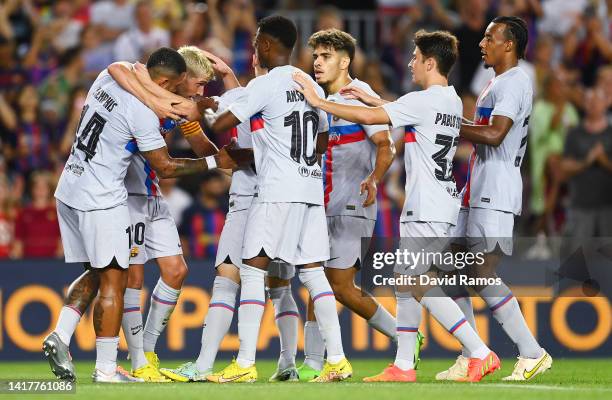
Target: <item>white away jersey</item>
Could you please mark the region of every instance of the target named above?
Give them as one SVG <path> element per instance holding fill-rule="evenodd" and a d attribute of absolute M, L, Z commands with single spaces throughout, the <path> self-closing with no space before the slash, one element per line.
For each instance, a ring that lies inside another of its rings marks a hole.
<path fill-rule="evenodd" d="M 406 197 L 400 221 L 442 222 L 456 224 L 460 205 L 455 182 L 452 173 L 452 161 L 458 144 L 462 113 L 462 102 L 451 85 L 446 87 L 435 85 L 425 90 L 408 93 L 397 100 L 383 105 L 393 127 L 405 126 L 405 143 L 404 154 L 406 174 Z"/>
<path fill-rule="evenodd" d="M 133 155 L 128 148 L 130 141 L 134 138 L 141 151 L 150 151 L 167 145 L 159 133 L 159 121 L 154 112 L 118 85 L 105 69 L 97 78 L 88 93 L 77 130 L 74 144 L 61 176 L 54 197 L 73 208 L 84 211 L 112 208 L 126 201 L 127 195 L 124 179 Z"/>
<path fill-rule="evenodd" d="M 376 203 L 366 208 L 362 206 L 365 195 L 360 196 L 360 183 L 374 170 L 376 154 L 376 147 L 368 138 L 378 132 L 388 130 L 388 125 L 362 125 L 343 120 L 329 114 L 329 136 L 328 147 L 323 159 L 324 199 L 326 208 L 326 216 L 346 215 L 364 217 L 375 221 L 378 207 Z M 357 100 L 348 100 L 337 93 L 329 96 L 328 100 L 343 104 L 358 105 L 364 104 Z M 371 95 L 379 97 L 370 87 L 367 83 L 354 79 L 348 86 L 353 86 L 361 88 Z"/>
<path fill-rule="evenodd" d="M 240 169 L 233 172 L 231 185 L 229 191 L 229 195 L 250 196 L 254 195 L 257 184 L 257 175 L 254 169 L 250 168 L 248 169 Z M 241 123 L 236 127 L 232 129 L 231 136 L 237 138 L 237 147 L 242 148 L 253 148 L 251 134 L 251 125 L 250 120 Z M 237 87 L 226 92 L 221 96 L 215 99 L 218 101 L 218 113 L 225 111 L 231 104 L 245 98 L 246 92 L 245 87 Z"/>
<path fill-rule="evenodd" d="M 328 122 L 325 113 L 310 106 L 296 89 L 297 85 L 292 78 L 292 74 L 297 68 L 288 65 L 273 68 L 268 74 L 253 79 L 245 89 L 246 97 L 230 105 L 228 109 L 242 122 L 250 120 L 256 169 L 258 178 L 257 185 L 258 202 L 296 202 L 323 205 L 322 171 L 317 161 L 316 146 L 318 132 L 328 132 Z M 323 90 L 317 86 L 320 96 L 324 96 Z"/>
<path fill-rule="evenodd" d="M 488 125 L 491 116 L 496 115 L 512 118 L 513 124 L 502 143 L 497 147 L 479 144 L 475 146 L 475 154 L 471 157 L 469 177 L 464 196 L 464 205 L 510 212 L 520 216 L 522 204 L 522 181 L 520 169 L 525 153 L 528 139 L 528 122 L 532 107 L 532 84 L 527 74 L 520 67 L 514 67 L 491 80 L 477 100 L 477 110 L 474 120 L 477 125 Z"/>

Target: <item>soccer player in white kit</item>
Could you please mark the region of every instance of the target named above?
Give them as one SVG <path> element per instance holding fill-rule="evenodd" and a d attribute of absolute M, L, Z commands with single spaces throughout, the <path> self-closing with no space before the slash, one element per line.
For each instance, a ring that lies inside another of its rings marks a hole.
<path fill-rule="evenodd" d="M 532 84 L 528 76 L 518 65 L 518 60 L 523 58 L 528 38 L 528 31 L 525 22 L 517 17 L 497 17 L 489 24 L 480 45 L 485 66 L 494 69 L 495 75 L 478 98 L 474 124 L 462 124 L 461 135 L 472 142 L 476 147 L 470 159 L 469 179 L 463 192 L 464 210 L 453 236 L 467 239 L 467 245 L 473 251 L 485 252 L 485 263 L 468 271 L 471 276 L 483 278 L 497 278 L 496 269 L 503 254 L 511 255 L 514 220 L 515 215 L 520 215 L 522 203 L 522 181 L 520 170 L 527 146 L 528 122 L 532 107 Z M 552 358 L 538 343 L 529 329 L 521 312 L 518 302 L 508 287 L 503 284 L 473 287 L 485 302 L 506 333 L 519 349 L 518 361 L 511 375 L 502 379 L 512 381 L 526 381 L 548 370 L 552 364 Z M 461 355 L 450 369 L 438 374 L 437 378 L 454 380 L 466 374 L 466 357 Z M 470 297 L 464 297 L 458 302 L 471 324 L 475 325 Z"/>
<path fill-rule="evenodd" d="M 347 105 L 321 99 L 303 73 L 294 73 L 294 78 L 303 88 L 304 95 L 312 105 L 343 119 L 363 124 L 390 124 L 394 127 L 405 126 L 406 198 L 400 221 L 401 238 L 432 238 L 425 241 L 434 253 L 443 250 L 451 226 L 456 223 L 459 204 L 452 172 L 452 161 L 458 140 L 462 109 L 462 104 L 453 87 L 448 85 L 448 74 L 458 56 L 457 39 L 447 32 L 430 32 L 420 31 L 415 34 L 415 50 L 413 58 L 409 65 L 413 74 L 413 81 L 424 89 L 410 93 L 393 102 L 377 101 L 381 105 L 373 108 L 362 106 Z M 500 367 L 499 359 L 483 342 L 466 320 L 460 309 L 437 285 L 422 283 L 418 279 L 411 285 L 396 285 L 398 349 L 395 362 L 378 375 L 363 379 L 368 382 L 415 382 L 414 357 L 415 335 L 421 318 L 421 310 L 415 311 L 414 304 L 417 300 L 452 334 L 465 346 L 473 352 L 466 381 L 476 382 Z M 397 265 L 395 269 L 396 277 L 405 276 L 436 275 L 427 264 L 421 263 L 412 269 Z"/>
<path fill-rule="evenodd" d="M 137 143 L 131 142 L 128 149 L 135 154 L 126 176 L 125 184 L 128 191 L 128 208 L 130 213 L 133 236 L 127 286 L 124 298 L 124 310 L 122 324 L 128 347 L 132 369 L 131 374 L 148 382 L 171 382 L 159 370 L 159 359 L 155 352 L 155 346 L 177 302 L 183 282 L 188 272 L 176 226 L 159 186 L 159 178 L 144 157 L 139 154 Z M 187 76 L 177 87 L 177 94 L 188 99 L 203 95 L 204 86 L 214 77 L 213 66 L 203 51 L 194 46 L 183 46 L 177 50 L 185 60 L 187 67 Z M 173 119 L 162 119 L 160 123 L 160 134 L 164 137 L 177 127 L 198 157 L 215 155 L 219 150 L 205 135 L 197 121 L 177 124 Z M 133 89 L 140 84 L 146 92 L 146 86 L 156 85 L 145 71 L 140 75 L 140 67 L 117 61 L 108 68 L 110 74 L 124 88 L 143 102 L 156 94 L 149 92 L 144 98 L 139 90 Z M 161 275 L 151 295 L 149 312 L 144 326 L 140 308 L 141 292 L 144 281 L 144 264 L 150 259 L 156 259 Z"/>
<path fill-rule="evenodd" d="M 387 125 L 365 125 L 357 124 L 329 115 L 328 120 L 330 125 L 328 146 L 322 161 L 325 205 L 330 243 L 330 260 L 325 262 L 326 275 L 338 301 L 368 321 L 369 325 L 395 341 L 396 337 L 396 322 L 394 317 L 371 296 L 355 285 L 355 276 L 361 265 L 362 247 L 362 238 L 368 239 L 372 237 L 377 214 L 376 194 L 377 186 L 393 161 L 395 148 Z M 357 87 L 371 95 L 378 97 L 368 84 L 350 76 L 349 71 L 355 52 L 355 39 L 347 33 L 334 28 L 314 33 L 307 42 L 312 51 L 315 80 L 325 90 L 328 100 L 346 104 L 363 105 L 359 100 L 346 100 L 339 92 L 341 88 Z M 311 380 L 322 370 L 325 347 L 310 303 L 304 328 L 305 338 L 304 352 L 305 356 L 304 364 L 299 368 L 300 380 Z"/>
<path fill-rule="evenodd" d="M 268 74 L 253 79 L 245 89 L 246 99 L 230 105 L 228 110 L 220 114 L 211 127 L 215 131 L 224 131 L 250 118 L 253 134 L 253 146 L 258 180 L 256 197 L 249 209 L 242 252 L 243 263 L 240 268 L 241 288 L 239 323 L 240 350 L 236 361 L 223 370 L 207 378 L 217 383 L 253 381 L 257 379 L 255 364 L 256 344 L 265 302 L 264 273 L 272 260 L 279 260 L 299 267 L 299 279 L 305 285 L 314 301 L 315 313 L 326 344 L 327 360 L 322 372 L 314 381 L 321 382 L 346 379 L 352 375 L 352 368 L 344 354 L 334 295 L 320 264 L 329 258 L 329 245 L 323 200 L 322 175 L 317 156 L 326 148 L 328 125 L 325 114 L 307 104 L 290 76 L 297 69 L 288 64 L 298 35 L 293 21 L 281 16 L 272 16 L 260 20 L 254 43 L 255 51 L 260 64 L 269 70 Z"/>
<path fill-rule="evenodd" d="M 236 298 L 240 284 L 239 268 L 242 258 L 242 248 L 244 233 L 248 212 L 256 192 L 257 176 L 253 167 L 233 171 L 229 194 L 229 209 L 219 241 L 215 264 L 216 274 L 208 310 L 203 326 L 200 351 L 196 361 L 184 363 L 173 369 L 160 368 L 161 373 L 175 381 L 182 382 L 205 381 L 212 372 L 214 362 L 223 337 L 227 334 L 235 311 Z M 279 330 L 281 349 L 277 371 L 269 380 L 273 382 L 297 380 L 297 371 L 295 367 L 295 356 L 297 349 L 297 320 L 299 316 L 297 306 L 293 297 L 289 280 L 294 274 L 294 267 L 275 263 L 268 269 L 268 282 L 270 297 L 275 309 L 275 320 Z M 214 70 L 222 77 L 226 93 L 213 99 L 217 103 L 213 105 L 217 113 L 223 112 L 232 104 L 246 95 L 245 88 L 240 86 L 233 72 L 222 60 L 210 53 L 206 53 L 213 62 Z M 252 148 L 252 129 L 250 119 L 243 122 L 231 130 L 239 148 Z M 259 66 L 257 59 L 254 55 L 253 66 L 256 76 L 260 76 L 268 72 Z"/>
<path fill-rule="evenodd" d="M 116 357 L 130 254 L 132 232 L 127 204 L 127 191 L 124 184 L 124 179 L 133 156 L 127 147 L 135 139 L 143 155 L 162 178 L 206 171 L 212 163 L 227 168 L 237 167 L 226 149 L 212 159 L 174 159 L 169 157 L 165 142 L 159 133 L 159 119 L 151 110 L 119 86 L 105 70 L 98 77 L 89 91 L 77 131 L 74 145 L 58 184 L 56 193 L 58 216 L 66 262 L 83 262 L 87 270 L 71 285 L 55 329 L 43 342 L 43 350 L 49 361 L 53 373 L 60 379 L 72 380 L 76 379 L 68 348 L 71 337 L 82 314 L 98 294 L 93 316 L 97 352 L 96 365 L 93 376 L 93 381 L 121 383 L 142 381 L 117 372 Z M 174 49 L 160 48 L 150 56 L 146 67 L 162 86 L 173 91 L 185 77 L 186 66 L 182 57 Z"/>

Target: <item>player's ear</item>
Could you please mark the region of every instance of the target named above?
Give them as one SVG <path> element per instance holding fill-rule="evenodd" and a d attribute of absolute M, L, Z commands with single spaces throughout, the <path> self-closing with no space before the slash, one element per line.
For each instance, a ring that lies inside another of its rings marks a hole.
<path fill-rule="evenodd" d="M 158 81 L 157 80 L 157 84 L 161 87 L 165 89 L 167 89 L 169 85 L 169 78 L 165 77 L 160 77 Z"/>
<path fill-rule="evenodd" d="M 347 56 L 343 56 L 341 59 L 340 65 L 341 69 L 348 69 L 350 65 L 350 58 Z"/>

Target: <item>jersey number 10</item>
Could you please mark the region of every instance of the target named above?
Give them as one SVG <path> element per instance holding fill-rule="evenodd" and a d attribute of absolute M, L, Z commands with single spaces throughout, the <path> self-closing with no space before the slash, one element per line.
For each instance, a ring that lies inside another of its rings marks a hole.
<path fill-rule="evenodd" d="M 317 161 L 315 140 L 317 136 L 318 130 L 319 117 L 317 113 L 313 111 L 305 111 L 301 119 L 299 111 L 294 111 L 284 119 L 284 126 L 291 126 L 292 131 L 290 157 L 299 164 L 302 158 L 308 167 L 314 165 Z M 309 137 L 312 137 L 312 152 L 309 156 L 307 153 L 308 143 Z M 308 136 L 308 126 L 312 125 L 312 134 Z"/>

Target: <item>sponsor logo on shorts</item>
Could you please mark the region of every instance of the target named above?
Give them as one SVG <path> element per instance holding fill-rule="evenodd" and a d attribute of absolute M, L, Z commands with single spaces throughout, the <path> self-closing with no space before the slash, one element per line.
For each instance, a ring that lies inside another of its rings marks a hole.
<path fill-rule="evenodd" d="M 348 210 L 356 210 L 356 206 L 352 205 L 347 205 L 346 208 Z"/>
<path fill-rule="evenodd" d="M 413 215 L 413 211 L 407 211 L 406 214 L 408 216 L 412 216 Z"/>
<path fill-rule="evenodd" d="M 490 198 L 484 197 L 482 197 L 481 200 L 484 203 L 490 203 Z"/>
<path fill-rule="evenodd" d="M 84 169 L 81 165 L 74 163 L 70 163 L 72 164 L 67 164 L 65 168 L 67 171 L 71 172 L 76 175 L 80 177 L 84 171 Z"/>

